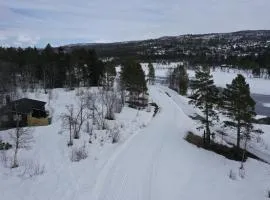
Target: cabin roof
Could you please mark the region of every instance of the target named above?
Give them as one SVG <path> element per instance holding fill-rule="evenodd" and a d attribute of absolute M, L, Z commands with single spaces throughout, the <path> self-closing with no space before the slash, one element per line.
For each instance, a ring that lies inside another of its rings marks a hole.
<path fill-rule="evenodd" d="M 42 101 L 26 98 L 23 98 L 21 99 L 17 99 L 19 100 L 12 101 L 6 105 L 4 107 L 0 108 L 0 113 L 14 112 L 23 113 L 29 113 L 34 109 L 44 110 L 44 105 L 47 103 Z"/>

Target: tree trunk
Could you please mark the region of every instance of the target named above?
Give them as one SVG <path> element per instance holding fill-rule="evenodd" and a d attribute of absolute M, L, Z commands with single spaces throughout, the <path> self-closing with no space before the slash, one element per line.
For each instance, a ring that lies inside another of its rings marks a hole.
<path fill-rule="evenodd" d="M 46 73 L 44 69 L 43 72 L 43 85 L 45 94 L 47 94 L 46 85 Z"/>
<path fill-rule="evenodd" d="M 241 129 L 240 124 L 240 120 L 238 120 L 237 127 L 237 144 L 236 149 L 237 147 L 237 152 L 239 152 L 240 148 L 240 131 Z"/>
<path fill-rule="evenodd" d="M 16 142 L 15 151 L 14 152 L 14 156 L 12 168 L 14 168 L 18 167 L 17 155 L 18 153 L 18 142 Z"/>
<path fill-rule="evenodd" d="M 207 104 L 206 107 L 206 141 L 207 145 L 210 145 L 211 139 L 211 135 L 209 125 L 209 114 Z"/>
<path fill-rule="evenodd" d="M 68 144 L 68 146 L 72 146 L 73 145 L 72 136 L 72 121 L 70 118 L 69 122 L 69 126 L 70 136 L 70 140 Z"/>
<path fill-rule="evenodd" d="M 246 151 L 247 145 L 247 137 L 245 140 L 244 149 L 243 150 L 241 164 L 240 169 L 243 169 L 244 167 L 244 163 Z"/>
<path fill-rule="evenodd" d="M 204 129 L 203 138 L 203 143 L 205 146 L 206 142 L 206 133 Z"/>

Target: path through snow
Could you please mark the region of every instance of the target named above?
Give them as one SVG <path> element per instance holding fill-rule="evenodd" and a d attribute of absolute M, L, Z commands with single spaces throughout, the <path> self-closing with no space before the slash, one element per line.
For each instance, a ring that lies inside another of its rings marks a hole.
<path fill-rule="evenodd" d="M 92 192 L 94 199 L 101 200 L 120 200 L 145 199 L 149 200 L 154 199 L 164 199 L 165 196 L 172 195 L 170 199 L 174 199 L 175 195 L 177 195 L 178 187 L 169 183 L 176 178 L 174 175 L 168 177 L 168 173 L 175 172 L 175 170 L 177 159 L 174 152 L 179 148 L 178 142 L 181 138 L 178 133 L 177 127 L 184 127 L 181 122 L 176 126 L 175 121 L 179 116 L 179 110 L 175 110 L 175 106 L 168 98 L 162 90 L 156 88 L 151 90 L 151 95 L 154 101 L 158 103 L 161 107 L 161 112 L 153 120 L 150 125 L 134 136 L 122 150 L 113 158 L 103 170 Z M 162 191 L 163 196 L 157 191 Z M 182 130 L 184 135 L 185 131 L 186 130 Z"/>
<path fill-rule="evenodd" d="M 237 169 L 239 163 L 227 160 L 221 156 L 203 150 L 195 147 L 184 141 L 183 138 L 188 130 L 194 129 L 194 124 L 174 101 L 166 95 L 162 87 L 154 86 L 150 88 L 150 94 L 154 101 L 161 107 L 161 111 L 152 121 L 148 126 L 129 140 L 127 144 L 112 157 L 101 173 L 94 188 L 90 199 L 97 200 L 166 200 L 189 199 L 253 199 L 263 195 L 256 188 L 248 189 L 246 181 L 233 182 L 229 179 L 227 174 L 232 166 Z M 251 168 L 256 163 L 257 161 L 252 160 Z"/>

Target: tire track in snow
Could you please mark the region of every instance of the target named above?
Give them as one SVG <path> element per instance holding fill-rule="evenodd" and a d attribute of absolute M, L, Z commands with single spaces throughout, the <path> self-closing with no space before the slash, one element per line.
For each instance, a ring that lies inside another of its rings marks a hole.
<path fill-rule="evenodd" d="M 129 148 L 129 144 L 132 143 L 133 139 L 139 135 L 141 131 L 142 130 L 137 130 L 139 131 L 132 134 L 127 140 L 127 141 L 122 144 L 108 160 L 106 163 L 98 176 L 94 185 L 94 187 L 92 190 L 91 200 L 98 200 L 101 194 L 103 187 L 104 184 L 106 180 L 106 178 L 113 169 L 115 162 L 115 161 L 121 154 L 123 152 L 128 148 Z"/>
<path fill-rule="evenodd" d="M 151 199 L 152 195 L 152 187 L 153 177 L 156 176 L 155 165 L 159 154 L 162 148 L 162 138 L 158 138 L 154 145 L 154 149 L 150 149 L 151 151 L 147 152 L 146 150 L 147 155 L 146 157 L 142 156 L 145 154 L 145 148 L 147 149 L 148 143 L 142 138 L 142 132 L 146 134 L 143 128 L 139 133 L 135 133 L 123 144 L 119 147 L 116 151 L 109 159 L 106 163 L 104 167 L 101 171 L 91 192 L 91 200 L 107 199 L 110 200 L 114 199 L 117 200 L 126 200 L 131 193 L 137 197 L 136 199 Z M 133 162 L 129 162 L 129 155 L 124 153 L 130 150 L 130 154 L 136 158 L 131 157 L 130 159 L 136 159 L 135 163 Z M 133 176 L 134 170 L 134 165 L 138 165 L 139 174 Z M 135 149 L 137 144 L 145 147 L 144 149 L 139 149 L 139 153 Z M 107 186 L 111 191 L 110 197 L 106 194 L 110 191 L 103 191 Z M 148 134 L 148 140 L 154 137 Z M 117 160 L 123 165 L 118 166 Z M 131 185 L 135 185 L 133 189 L 130 189 Z M 128 194 L 126 190 L 132 190 Z M 133 141 L 135 142 L 135 146 L 132 146 Z M 117 185 L 112 185 L 115 184 L 115 180 L 117 180 Z M 151 121 L 156 120 L 159 115 Z M 125 161 L 130 163 L 123 164 Z M 159 93 L 160 96 L 165 94 Z M 120 174 L 118 170 L 122 170 Z M 134 141 L 137 137 L 138 140 Z M 140 169 L 140 167 L 143 162 L 143 164 Z"/>
<path fill-rule="evenodd" d="M 156 193 L 163 187 L 163 183 L 158 176 L 160 170 L 164 171 L 164 167 L 166 167 L 161 159 L 162 159 L 161 155 L 164 148 L 164 140 L 167 135 L 168 130 L 166 125 L 164 123 L 170 115 L 173 120 L 172 114 L 175 110 L 181 110 L 181 115 L 183 112 L 177 105 L 176 109 L 173 101 L 168 99 L 164 92 L 157 87 L 156 86 L 152 93 L 157 103 L 162 102 L 166 109 L 162 109 L 159 115 L 156 116 L 147 127 L 138 133 L 131 136 L 131 138 L 119 148 L 107 162 L 97 179 L 91 194 L 91 200 L 133 200 L 137 199 L 146 200 L 155 200 Z M 166 141 L 166 145 L 170 145 L 170 143 Z"/>
<path fill-rule="evenodd" d="M 158 150 L 157 150 L 155 154 L 155 158 L 153 162 L 152 161 L 151 171 L 149 183 L 149 193 L 148 193 L 149 195 L 148 199 L 151 200 L 155 200 L 152 198 L 153 184 L 154 183 L 155 183 L 154 179 L 155 181 L 157 174 L 157 170 L 160 156 L 159 158 L 158 154 L 159 156 L 163 148 L 163 143 L 160 144 L 162 144 Z"/>

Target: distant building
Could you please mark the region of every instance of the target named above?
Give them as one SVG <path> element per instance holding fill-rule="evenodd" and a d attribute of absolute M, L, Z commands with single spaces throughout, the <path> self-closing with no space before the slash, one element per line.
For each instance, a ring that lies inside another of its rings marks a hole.
<path fill-rule="evenodd" d="M 20 99 L 15 101 L 10 101 L 7 97 L 6 105 L 0 108 L 0 127 L 3 128 L 12 128 L 17 126 L 18 119 L 19 121 L 19 126 L 36 126 L 47 125 L 51 122 L 50 121 L 48 117 L 48 112 L 46 112 L 45 107 L 46 102 L 25 98 Z"/>

